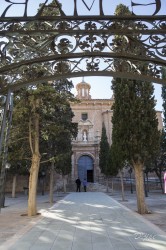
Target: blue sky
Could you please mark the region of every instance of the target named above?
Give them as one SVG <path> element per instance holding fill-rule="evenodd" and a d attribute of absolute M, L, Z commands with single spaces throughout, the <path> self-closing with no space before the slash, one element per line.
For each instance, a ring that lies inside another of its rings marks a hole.
<path fill-rule="evenodd" d="M 153 5 L 143 6 L 137 6 L 133 8 L 134 13 L 137 15 L 151 15 L 155 12 L 156 6 L 155 2 L 156 3 L 160 1 L 161 3 L 161 9 L 158 15 L 166 15 L 166 0 L 103 0 L 103 7 L 105 15 L 113 15 L 115 11 L 116 6 L 121 3 L 124 4 L 129 7 L 130 11 L 131 9 L 132 11 L 131 2 L 142 4 L 149 4 L 154 3 Z M 98 15 L 99 13 L 99 0 L 82 0 L 77 0 L 77 5 L 79 6 L 78 11 L 79 14 L 94 15 Z M 24 6 L 25 0 L 11 0 L 12 3 L 21 3 L 19 4 L 13 4 L 9 9 L 7 13 L 10 16 L 18 15 L 22 16 L 24 12 Z M 47 1 L 45 0 L 28 0 L 28 7 L 27 11 L 29 16 L 31 15 L 32 16 L 36 14 L 40 3 L 44 3 Z M 59 0 L 63 7 L 63 10 L 69 15 L 73 15 L 73 12 L 74 0 Z M 0 0 L 0 14 L 2 14 L 6 7 L 10 5 L 10 2 L 6 2 L 5 0 Z M 85 4 L 89 7 L 93 4 L 91 11 L 90 11 L 86 8 Z M 49 3 L 53 0 L 49 0 L 48 3 Z M 84 4 L 83 1 L 86 3 Z"/>
<path fill-rule="evenodd" d="M 91 85 L 90 95 L 91 93 L 92 98 L 97 99 L 108 99 L 112 97 L 111 82 L 112 77 L 85 77 L 83 80 Z M 161 89 L 161 85 L 159 84 L 154 84 L 155 90 L 155 98 L 157 102 L 156 106 L 156 110 L 161 111 L 162 111 L 162 106 Z M 76 86 L 76 84 L 81 82 L 82 80 L 82 78 L 74 78 L 70 80 L 74 81 L 73 82 L 74 86 Z M 72 93 L 76 94 L 76 89 L 73 89 Z"/>
<path fill-rule="evenodd" d="M 111 78 L 105 77 L 86 77 L 85 80 L 87 82 L 91 85 L 91 94 L 92 98 L 104 99 L 105 98 L 111 98 L 112 94 L 111 87 L 110 89 L 111 83 Z M 92 10 L 90 11 L 88 10 L 82 0 L 77 0 L 78 8 L 78 13 L 86 15 L 99 15 L 99 0 L 83 0 L 89 8 L 93 4 Z M 131 0 L 107 0 L 103 0 L 103 7 L 105 15 L 113 15 L 115 11 L 116 6 L 121 3 L 122 3 L 129 7 L 130 10 L 132 10 L 131 5 Z M 138 6 L 133 8 L 134 13 L 137 15 L 151 15 L 155 12 L 156 6 L 155 4 L 151 5 L 145 6 Z M 29 16 L 36 15 L 38 7 L 40 3 L 43 3 L 47 0 L 28 0 L 28 7 L 27 11 Z M 17 5 L 13 4 L 6 14 L 9 16 L 23 16 L 25 4 L 20 5 L 20 4 Z M 69 15 L 73 15 L 74 0 L 59 0 L 63 7 L 64 12 Z M 159 84 L 155 84 L 155 97 L 157 101 L 156 110 L 162 110 L 161 86 Z M 166 15 L 166 0 L 161 0 L 161 9 L 158 15 Z M 132 0 L 135 3 L 145 4 L 155 3 L 160 0 Z M 0 0 L 0 16 L 9 4 L 4 0 Z M 83 80 L 81 78 L 74 78 L 72 80 L 75 85 Z M 25 0 L 13 0 L 10 2 L 17 3 L 25 3 Z M 53 0 L 49 0 L 49 4 L 50 2 Z M 75 90 L 72 91 L 75 93 Z M 93 2 L 94 1 L 94 5 Z"/>

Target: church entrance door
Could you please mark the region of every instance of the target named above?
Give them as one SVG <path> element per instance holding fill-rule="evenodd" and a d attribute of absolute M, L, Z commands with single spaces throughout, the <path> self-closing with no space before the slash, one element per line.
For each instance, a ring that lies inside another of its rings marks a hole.
<path fill-rule="evenodd" d="M 84 155 L 80 157 L 78 161 L 78 175 L 80 178 L 82 182 L 84 178 L 89 182 L 93 182 L 93 161 L 92 157 L 85 155 Z"/>

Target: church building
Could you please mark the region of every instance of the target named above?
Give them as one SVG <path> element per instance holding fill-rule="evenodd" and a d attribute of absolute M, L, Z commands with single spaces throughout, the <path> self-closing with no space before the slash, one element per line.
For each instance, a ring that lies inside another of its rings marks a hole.
<path fill-rule="evenodd" d="M 106 130 L 108 141 L 111 146 L 112 140 L 112 118 L 113 112 L 111 109 L 114 101 L 113 97 L 109 99 L 95 99 L 91 98 L 90 91 L 91 85 L 86 83 L 83 78 L 82 82 L 77 84 L 76 87 L 77 93 L 76 98 L 80 100 L 80 102 L 70 104 L 74 114 L 73 122 L 78 123 L 78 134 L 76 139 L 72 143 L 72 148 L 73 152 L 72 159 L 72 179 L 75 179 L 79 176 L 82 181 L 85 178 L 89 182 L 97 182 L 100 175 L 99 160 L 99 148 L 102 130 L 102 124 L 104 123 Z M 159 129 L 162 129 L 162 121 L 161 112 L 157 111 L 158 125 Z"/>

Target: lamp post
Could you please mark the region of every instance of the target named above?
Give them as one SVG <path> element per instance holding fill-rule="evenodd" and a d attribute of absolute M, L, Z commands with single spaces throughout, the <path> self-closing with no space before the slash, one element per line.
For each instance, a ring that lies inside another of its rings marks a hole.
<path fill-rule="evenodd" d="M 132 168 L 130 166 L 130 170 L 129 168 L 128 172 L 130 175 L 130 188 L 132 194 L 133 192 L 133 188 L 131 175 L 132 173 Z"/>

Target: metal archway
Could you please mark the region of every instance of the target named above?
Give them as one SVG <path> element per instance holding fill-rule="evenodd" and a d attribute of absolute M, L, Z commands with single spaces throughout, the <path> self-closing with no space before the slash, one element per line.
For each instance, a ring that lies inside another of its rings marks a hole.
<path fill-rule="evenodd" d="M 71 78 L 77 76 L 87 75 L 90 76 L 94 75 L 107 76 L 144 80 L 162 84 L 166 84 L 166 76 L 163 72 L 166 66 L 166 15 L 156 15 L 162 7 L 161 0 L 157 0 L 146 5 L 156 5 L 155 11 L 152 16 L 138 16 L 133 13 L 128 16 L 111 16 L 105 15 L 103 6 L 105 0 L 94 0 L 90 6 L 86 1 L 82 0 L 82 2 L 89 11 L 92 9 L 95 1 L 99 3 L 99 15 L 89 16 L 79 16 L 79 6 L 77 0 L 73 0 L 73 16 L 67 15 L 57 0 L 54 0 L 52 4 L 49 4 L 49 0 L 40 0 L 42 4 L 35 16 L 28 16 L 28 6 L 31 0 L 26 0 L 22 3 L 15 3 L 10 0 L 1 0 L 9 4 L 3 9 L 0 19 L 0 94 L 6 94 L 9 88 L 13 90 L 22 86 L 55 79 L 60 78 Z M 24 12 L 23 16 L 8 16 L 8 12 L 15 4 L 23 6 Z M 118 35 L 123 35 L 125 41 L 114 41 L 114 37 Z M 131 6 L 145 6 L 138 0 L 136 3 L 131 0 Z M 134 45 L 138 50 L 133 50 Z"/>
<path fill-rule="evenodd" d="M 67 15 L 60 4 L 61 1 L 53 0 L 52 4 L 49 4 L 50 0 L 40 0 L 41 5 L 36 15 L 32 16 L 28 16 L 28 7 L 31 0 L 24 0 L 24 2 L 16 2 L 12 0 L 1 0 L 2 5 L 0 20 L 0 94 L 7 97 L 4 102 L 3 123 L 1 130 L 0 151 L 4 137 L 4 130 L 6 125 L 10 127 L 10 123 L 12 115 L 12 97 L 11 93 L 15 90 L 25 85 L 34 84 L 45 81 L 54 80 L 60 78 L 70 78 L 78 76 L 109 76 L 133 79 L 138 79 L 162 84 L 166 84 L 166 15 L 157 15 L 162 7 L 162 0 L 155 0 L 144 5 L 140 0 L 135 1 L 131 0 L 131 7 L 154 5 L 155 9 L 153 15 L 139 16 L 134 13 L 128 16 L 112 16 L 104 13 L 104 0 L 93 0 L 90 5 L 84 0 L 81 1 L 89 12 L 93 7 L 93 3 L 98 1 L 99 11 L 99 15 L 87 16 L 83 15 L 79 15 L 79 6 L 77 0 L 73 0 L 73 15 Z M 9 16 L 8 13 L 11 8 L 19 5 L 23 6 L 24 12 L 23 16 Z M 123 35 L 125 41 L 122 46 L 121 40 L 115 42 L 113 37 Z M 133 46 L 140 48 L 136 51 L 132 49 Z M 4 177 L 4 171 L 1 175 L 1 181 Z M 7 143 L 8 133 L 6 138 L 5 148 Z"/>

